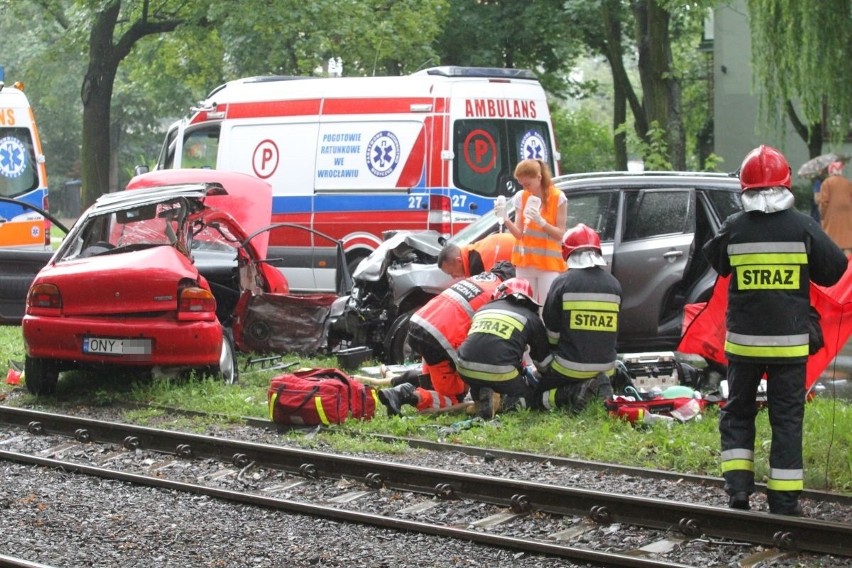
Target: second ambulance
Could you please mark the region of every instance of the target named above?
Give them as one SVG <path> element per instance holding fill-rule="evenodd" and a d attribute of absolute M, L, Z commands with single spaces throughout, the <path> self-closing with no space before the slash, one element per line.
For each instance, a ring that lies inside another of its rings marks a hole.
<path fill-rule="evenodd" d="M 156 168 L 215 168 L 247 173 L 268 181 L 274 189 L 272 222 L 285 224 L 270 234 L 270 256 L 286 275 L 293 291 L 333 291 L 334 245 L 318 233 L 342 241 L 350 271 L 382 241 L 383 231 L 432 229 L 449 236 L 492 209 L 495 197 L 514 192 L 512 173 L 517 162 L 528 157 L 546 162 L 555 174 L 558 159 L 549 110 L 542 86 L 529 70 L 458 67 L 437 67 L 398 77 L 328 78 L 256 77 L 232 81 L 214 90 L 188 117 L 170 126 Z M 287 228 L 287 222 L 309 227 L 317 234 Z"/>

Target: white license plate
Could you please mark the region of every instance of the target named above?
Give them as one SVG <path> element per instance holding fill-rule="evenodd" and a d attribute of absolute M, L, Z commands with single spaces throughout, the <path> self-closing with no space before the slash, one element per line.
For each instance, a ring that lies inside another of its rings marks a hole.
<path fill-rule="evenodd" d="M 151 355 L 151 339 L 138 339 L 95 337 L 88 336 L 83 338 L 83 353 L 115 355 Z"/>

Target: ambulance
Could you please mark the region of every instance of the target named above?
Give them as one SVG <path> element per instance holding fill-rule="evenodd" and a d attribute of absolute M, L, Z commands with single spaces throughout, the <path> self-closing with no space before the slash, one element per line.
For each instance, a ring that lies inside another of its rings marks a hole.
<path fill-rule="evenodd" d="M 11 86 L 5 86 L 5 69 L 0 65 L 0 248 L 45 248 L 50 246 L 49 222 L 36 210 L 15 202 L 22 202 L 46 211 L 48 202 L 48 189 L 45 161 L 33 113 L 23 90 L 23 86 L 19 81 Z"/>
<path fill-rule="evenodd" d="M 273 188 L 272 223 L 281 225 L 270 234 L 270 261 L 283 271 L 294 291 L 334 291 L 335 241 L 341 241 L 350 271 L 382 242 L 385 231 L 432 229 L 448 237 L 492 209 L 495 197 L 516 191 L 512 171 L 519 160 L 533 158 L 546 162 L 555 174 L 558 158 L 545 91 L 530 70 L 459 67 L 435 67 L 404 76 L 380 77 L 314 78 L 271 76 L 238 79 L 218 87 L 185 118 L 169 128 L 156 168 L 217 168 L 251 174 L 269 182 Z M 294 230 L 292 224 L 310 228 L 312 232 Z"/>

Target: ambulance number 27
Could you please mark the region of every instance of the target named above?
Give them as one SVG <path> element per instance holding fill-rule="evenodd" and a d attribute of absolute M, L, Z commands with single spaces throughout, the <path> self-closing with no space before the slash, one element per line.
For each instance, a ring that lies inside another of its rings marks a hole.
<path fill-rule="evenodd" d="M 427 208 L 426 201 L 427 196 L 422 194 L 417 195 L 410 195 L 408 198 L 408 209 L 414 209 Z M 466 202 L 466 195 L 454 195 L 452 198 L 452 205 L 454 209 L 464 207 Z"/>

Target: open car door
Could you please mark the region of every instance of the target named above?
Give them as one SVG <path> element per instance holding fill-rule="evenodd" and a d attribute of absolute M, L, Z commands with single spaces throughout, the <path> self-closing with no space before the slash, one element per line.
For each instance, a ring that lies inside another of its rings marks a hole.
<path fill-rule="evenodd" d="M 329 318 L 333 303 L 351 291 L 352 280 L 348 270 L 342 244 L 334 238 L 309 228 L 287 223 L 276 223 L 253 232 L 243 242 L 244 247 L 260 235 L 266 235 L 271 230 L 284 226 L 289 229 L 304 230 L 333 243 L 337 250 L 337 262 L 335 280 L 337 289 L 335 294 L 300 294 L 268 292 L 254 293 L 245 287 L 236 309 L 233 326 L 236 344 L 240 350 L 262 353 L 315 353 L 327 347 Z M 259 269 L 277 271 L 275 258 L 255 259 L 256 267 L 240 266 L 241 278 L 247 277 L 244 273 Z"/>

